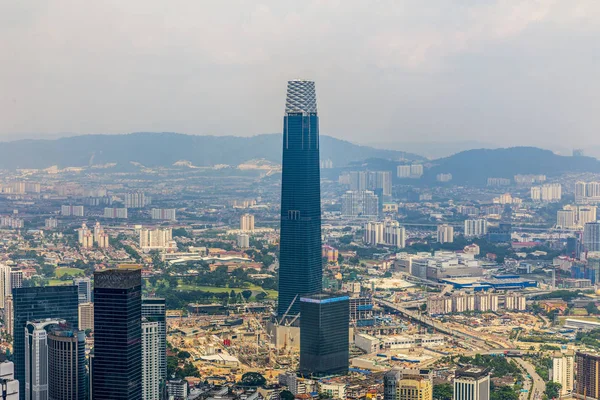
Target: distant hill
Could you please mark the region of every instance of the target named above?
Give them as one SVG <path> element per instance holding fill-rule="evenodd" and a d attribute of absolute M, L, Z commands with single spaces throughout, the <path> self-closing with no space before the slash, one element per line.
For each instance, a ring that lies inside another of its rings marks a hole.
<path fill-rule="evenodd" d="M 149 167 L 170 166 L 179 161 L 185 161 L 195 166 L 211 166 L 219 164 L 237 165 L 249 160 L 258 160 L 263 159 L 280 164 L 282 151 L 282 134 L 266 134 L 249 137 L 221 136 L 201 136 L 172 133 L 133 133 L 120 135 L 87 135 L 48 140 L 22 140 L 0 143 L 0 169 L 25 168 L 44 168 L 54 165 L 61 167 L 74 166 L 83 166 L 114 163 L 121 165 L 136 162 Z M 422 160 L 421 156 L 394 150 L 381 150 L 322 135 L 320 139 L 321 160 L 331 159 L 334 166 L 345 166 L 352 162 L 370 158 Z"/>
<path fill-rule="evenodd" d="M 424 177 L 428 181 L 433 182 L 438 173 L 451 173 L 453 178 L 451 183 L 479 185 L 485 185 L 488 177 L 510 178 L 518 174 L 544 174 L 548 176 L 554 176 L 569 172 L 600 172 L 600 161 L 592 157 L 577 157 L 557 155 L 550 151 L 532 147 L 515 147 L 500 149 L 480 149 L 464 151 L 451 156 L 432 161 L 433 167 L 427 170 Z"/>

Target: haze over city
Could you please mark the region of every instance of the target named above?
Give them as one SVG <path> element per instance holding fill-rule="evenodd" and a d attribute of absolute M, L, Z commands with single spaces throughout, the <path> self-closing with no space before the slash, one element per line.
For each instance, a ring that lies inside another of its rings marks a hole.
<path fill-rule="evenodd" d="M 0 139 L 45 138 L 97 133 L 115 134 L 142 131 L 245 136 L 281 131 L 280 100 L 286 91 L 280 82 L 296 78 L 309 78 L 318 82 L 323 115 L 322 133 L 354 142 L 401 149 L 403 143 L 443 142 L 467 142 L 463 147 L 535 145 L 567 152 L 566 140 L 582 146 L 598 146 L 600 84 L 597 80 L 600 6 L 597 1 L 446 1 L 281 1 L 165 1 L 145 0 L 87 2 L 65 1 L 7 1 L 0 3 L 0 51 L 2 55 Z"/>

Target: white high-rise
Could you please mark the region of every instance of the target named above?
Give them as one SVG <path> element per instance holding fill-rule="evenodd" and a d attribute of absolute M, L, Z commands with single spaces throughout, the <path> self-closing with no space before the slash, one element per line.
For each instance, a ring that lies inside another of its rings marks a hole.
<path fill-rule="evenodd" d="M 48 400 L 48 350 L 47 333 L 46 328 L 50 325 L 54 325 L 66 322 L 63 320 L 57 320 L 48 319 L 37 321 L 31 321 L 26 324 L 25 331 L 25 400 Z"/>
<path fill-rule="evenodd" d="M 243 231 L 254 231 L 255 227 L 255 219 L 254 215 L 250 214 L 246 213 L 248 214 L 243 214 L 240 218 L 240 230 Z"/>
<path fill-rule="evenodd" d="M 86 303 L 91 302 L 91 281 L 89 277 L 79 278 L 74 279 L 74 283 L 78 288 L 78 297 L 79 303 Z"/>
<path fill-rule="evenodd" d="M 2 399 L 11 400 L 19 400 L 19 383 L 14 377 L 14 362 L 5 361 L 5 362 L 0 363 L 0 380 L 4 380 L 6 384 L 6 396 Z"/>
<path fill-rule="evenodd" d="M 342 196 L 342 206 L 341 215 L 348 217 L 376 217 L 379 213 L 379 198 L 371 191 L 366 190 L 364 191 L 346 191 Z"/>
<path fill-rule="evenodd" d="M 437 226 L 437 239 L 438 243 L 451 243 L 453 242 L 454 230 L 452 226 L 445 224 Z"/>
<path fill-rule="evenodd" d="M 398 222 L 387 218 L 385 221 L 379 222 L 370 221 L 365 225 L 364 240 L 365 244 L 374 245 L 382 245 L 393 246 L 399 248 L 404 248 L 406 237 L 405 228 L 401 226 Z"/>
<path fill-rule="evenodd" d="M 172 229 L 168 228 L 160 228 L 152 229 L 142 228 L 140 231 L 140 237 L 139 244 L 141 249 L 145 251 L 154 250 L 152 249 L 161 250 L 165 250 L 172 249 L 177 247 L 176 243 L 172 240 Z"/>
<path fill-rule="evenodd" d="M 163 209 L 153 208 L 151 211 L 151 216 L 153 220 L 168 220 L 175 221 L 176 219 L 176 210 L 174 209 Z"/>
<path fill-rule="evenodd" d="M 5 308 L 5 300 L 7 296 L 11 295 L 12 291 L 11 276 L 11 269 L 8 265 L 0 264 L 0 308 Z"/>
<path fill-rule="evenodd" d="M 575 210 L 565 209 L 557 211 L 557 219 L 556 228 L 566 228 L 568 229 L 576 227 L 576 215 Z"/>
<path fill-rule="evenodd" d="M 487 220 L 483 219 L 467 219 L 464 223 L 464 230 L 465 236 L 470 237 L 482 236 L 487 234 Z"/>
<path fill-rule="evenodd" d="M 575 371 L 574 372 L 575 358 L 573 351 L 569 351 L 562 353 L 557 351 L 553 356 L 552 362 L 553 362 L 551 373 L 551 381 L 561 384 L 561 397 L 569 394 L 573 391 Z"/>
<path fill-rule="evenodd" d="M 150 322 L 146 320 L 142 322 L 142 400 L 159 400 L 160 381 L 159 362 L 159 326 L 158 322 Z"/>

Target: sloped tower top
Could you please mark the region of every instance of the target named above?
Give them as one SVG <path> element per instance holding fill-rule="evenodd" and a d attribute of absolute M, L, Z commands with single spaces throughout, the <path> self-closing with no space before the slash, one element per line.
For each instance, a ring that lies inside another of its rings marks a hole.
<path fill-rule="evenodd" d="M 292 80 L 288 82 L 287 89 L 286 106 L 285 113 L 317 113 L 317 108 L 315 86 L 314 81 L 302 80 Z"/>

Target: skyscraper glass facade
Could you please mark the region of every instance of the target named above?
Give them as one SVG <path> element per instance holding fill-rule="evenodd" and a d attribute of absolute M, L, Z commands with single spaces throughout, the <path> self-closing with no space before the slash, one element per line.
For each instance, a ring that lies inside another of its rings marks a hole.
<path fill-rule="evenodd" d="M 319 125 L 314 82 L 301 80 L 288 81 L 286 105 L 283 130 L 283 141 L 280 244 L 278 314 L 281 318 L 291 306 L 287 315 L 293 318 L 300 310 L 299 297 L 320 292 L 322 284 L 321 233 L 319 145 Z"/>
<path fill-rule="evenodd" d="M 15 379 L 19 380 L 20 399 L 25 400 L 25 328 L 28 321 L 52 318 L 65 320 L 71 326 L 78 326 L 78 295 L 76 286 L 51 286 L 45 287 L 13 288 L 13 307 L 14 311 L 13 326 L 14 337 L 13 344 L 15 371 Z"/>
<path fill-rule="evenodd" d="M 301 311 L 300 326 L 300 373 L 305 376 L 322 376 L 347 373 L 349 364 L 349 296 L 319 294 L 300 298 Z"/>
<path fill-rule="evenodd" d="M 94 273 L 94 356 L 92 370 L 92 398 L 96 400 L 134 400 L 142 398 L 142 382 L 141 313 L 141 269 L 110 269 Z"/>

